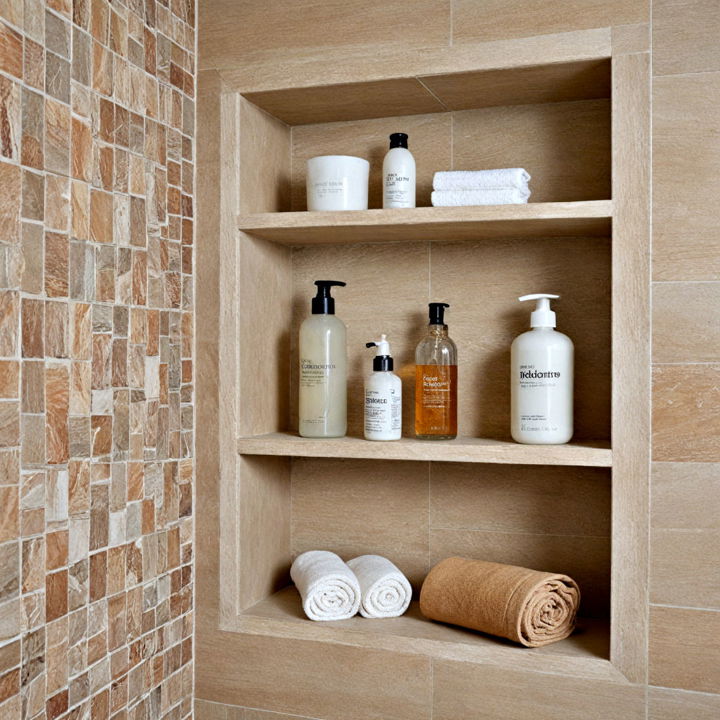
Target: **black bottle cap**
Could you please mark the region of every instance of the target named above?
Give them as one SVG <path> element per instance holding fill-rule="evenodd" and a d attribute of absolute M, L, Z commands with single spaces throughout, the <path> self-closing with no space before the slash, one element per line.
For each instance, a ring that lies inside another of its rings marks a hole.
<path fill-rule="evenodd" d="M 376 356 L 373 359 L 373 371 L 392 371 L 394 367 L 393 356 L 387 355 Z M 376 342 L 366 342 L 366 348 L 377 347 Z"/>
<path fill-rule="evenodd" d="M 429 303 L 429 325 L 445 325 L 444 316 L 445 309 L 451 307 L 446 303 Z"/>
<path fill-rule="evenodd" d="M 314 283 L 318 288 L 316 296 L 312 300 L 311 304 L 312 314 L 335 314 L 335 305 L 334 298 L 331 297 L 330 293 L 332 286 L 344 286 L 347 284 L 341 281 L 319 280 Z"/>
<path fill-rule="evenodd" d="M 393 133 L 389 135 L 390 141 L 390 149 L 398 147 L 403 148 L 408 148 L 408 135 L 405 133 Z"/>

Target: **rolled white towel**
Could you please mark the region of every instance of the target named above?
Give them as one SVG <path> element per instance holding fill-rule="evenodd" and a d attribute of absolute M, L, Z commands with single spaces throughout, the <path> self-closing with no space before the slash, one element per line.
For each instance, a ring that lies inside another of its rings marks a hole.
<path fill-rule="evenodd" d="M 504 204 L 523 204 L 528 202 L 530 191 L 516 188 L 504 188 L 500 189 L 432 191 L 431 196 L 432 205 L 437 207 L 446 206 L 499 205 Z"/>
<path fill-rule="evenodd" d="M 354 573 L 339 556 L 329 551 L 318 550 L 305 552 L 296 558 L 291 567 L 290 575 L 302 598 L 304 612 L 310 620 L 320 621 L 341 620 L 353 617 L 358 611 L 361 599 L 360 585 Z"/>
<path fill-rule="evenodd" d="M 454 190 L 467 190 L 495 188 L 515 187 L 521 189 L 527 189 L 527 184 L 531 177 L 524 168 L 506 168 L 504 169 L 496 169 L 473 171 L 447 171 L 435 172 L 433 180 L 433 189 L 437 191 Z"/>
<path fill-rule="evenodd" d="M 363 555 L 350 560 L 347 564 L 357 577 L 361 588 L 362 600 L 360 607 L 360 614 L 367 618 L 385 618 L 401 616 L 406 611 L 410 603 L 412 595 L 412 589 L 408 580 L 398 568 L 388 559 L 377 555 Z"/>

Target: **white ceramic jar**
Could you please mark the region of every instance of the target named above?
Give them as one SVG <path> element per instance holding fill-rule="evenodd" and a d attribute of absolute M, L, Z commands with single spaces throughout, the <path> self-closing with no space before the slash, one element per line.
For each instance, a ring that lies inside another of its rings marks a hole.
<path fill-rule="evenodd" d="M 366 210 L 368 206 L 368 191 L 369 161 L 359 157 L 339 155 L 328 155 L 311 158 L 307 162 L 307 208 L 311 211 Z"/>

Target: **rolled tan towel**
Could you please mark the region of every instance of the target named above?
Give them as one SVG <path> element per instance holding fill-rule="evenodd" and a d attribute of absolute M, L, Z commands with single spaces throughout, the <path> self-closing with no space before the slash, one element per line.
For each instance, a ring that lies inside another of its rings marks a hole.
<path fill-rule="evenodd" d="M 420 597 L 420 609 L 424 616 L 430 619 L 466 627 L 490 634 L 504 637 L 529 647 L 537 647 L 564 639 L 574 631 L 577 610 L 580 602 L 580 592 L 576 582 L 566 575 L 537 571 L 520 567 L 458 557 L 451 557 L 440 562 L 431 569 L 422 586 Z"/>

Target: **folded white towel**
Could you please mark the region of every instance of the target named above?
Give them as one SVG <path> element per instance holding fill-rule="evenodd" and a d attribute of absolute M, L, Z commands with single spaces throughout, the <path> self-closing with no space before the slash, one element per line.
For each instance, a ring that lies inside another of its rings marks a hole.
<path fill-rule="evenodd" d="M 433 191 L 431 195 L 432 206 L 461 206 L 484 205 L 515 204 L 527 203 L 531 191 L 515 188 L 504 188 L 500 189 Z"/>
<path fill-rule="evenodd" d="M 506 168 L 475 171 L 451 171 L 435 172 L 433 180 L 433 189 L 437 191 L 454 190 L 469 190 L 491 188 L 516 187 L 525 190 L 531 177 L 524 168 Z"/>
<path fill-rule="evenodd" d="M 304 611 L 309 619 L 318 621 L 341 620 L 354 616 L 358 611 L 361 599 L 360 585 L 354 573 L 338 555 L 328 551 L 317 550 L 305 552 L 296 558 L 292 565 L 290 574 L 302 598 Z"/>
<path fill-rule="evenodd" d="M 410 603 L 412 595 L 412 589 L 408 580 L 398 568 L 388 559 L 377 555 L 363 555 L 350 560 L 347 564 L 357 577 L 361 588 L 362 600 L 360 607 L 361 615 L 368 618 L 385 618 L 401 616 L 406 611 Z"/>

